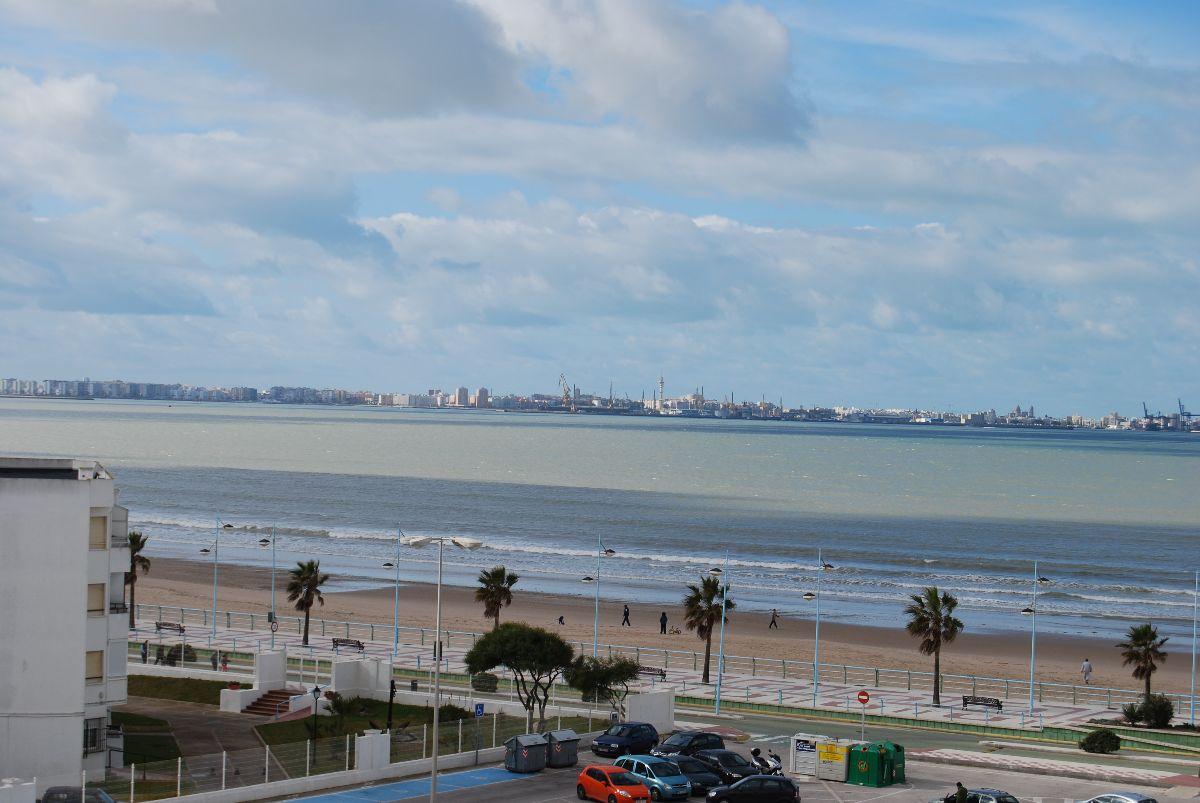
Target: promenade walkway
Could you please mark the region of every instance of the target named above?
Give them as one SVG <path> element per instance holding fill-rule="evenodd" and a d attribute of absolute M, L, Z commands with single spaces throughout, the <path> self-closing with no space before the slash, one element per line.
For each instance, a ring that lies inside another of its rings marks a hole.
<path fill-rule="evenodd" d="M 1003 700 L 1003 711 L 961 707 L 961 697 L 972 689 L 943 691 L 941 707 L 934 708 L 929 690 L 871 684 L 871 674 L 863 675 L 863 682 L 821 681 L 814 705 L 811 671 L 790 677 L 752 675 L 726 670 L 721 691 L 724 703 L 748 703 L 845 712 L 856 715 L 863 711 L 856 697 L 864 688 L 870 696 L 866 714 L 916 718 L 932 722 L 970 723 L 1027 729 L 1084 724 L 1095 717 L 1113 717 L 1117 711 L 1101 703 L 1074 704 L 1069 701 L 1036 701 L 1031 714 L 1027 698 Z M 333 638 L 345 638 L 346 629 L 314 628 L 310 633 L 310 644 L 304 647 L 300 634 L 280 631 L 275 634 L 275 645 L 301 664 L 293 670 L 293 677 L 302 683 L 326 682 L 330 660 L 362 655 L 390 660 L 401 669 L 432 673 L 433 640 L 431 631 L 425 644 L 402 641 L 393 653 L 392 628 L 375 626 L 375 640 L 360 638 L 366 650 L 334 648 Z M 189 626 L 185 641 L 198 651 L 198 667 L 211 669 L 210 650 L 243 654 L 270 648 L 270 634 L 219 624 L 213 638 L 212 629 Z M 650 679 L 639 684 L 639 688 L 653 689 L 665 685 L 673 688 L 677 694 L 703 705 L 716 697 L 716 683 L 701 684 L 701 672 L 692 668 L 691 662 L 677 662 L 666 670 L 666 681 Z M 181 641 L 177 634 L 155 631 L 152 623 L 141 623 L 130 635 L 130 641 L 148 641 L 151 663 L 159 643 L 168 647 Z M 470 644 L 452 644 L 443 649 L 443 673 L 466 674 L 464 658 Z M 229 670 L 246 673 L 253 667 L 235 655 Z M 131 661 L 138 661 L 136 648 L 131 648 Z M 715 682 L 716 662 L 714 655 L 712 677 Z"/>

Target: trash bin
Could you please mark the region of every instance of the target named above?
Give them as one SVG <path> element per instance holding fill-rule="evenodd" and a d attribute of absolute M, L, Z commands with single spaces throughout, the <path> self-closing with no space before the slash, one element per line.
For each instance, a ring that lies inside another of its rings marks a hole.
<path fill-rule="evenodd" d="M 573 730 L 567 729 L 549 731 L 547 735 L 547 757 L 546 766 L 553 768 L 563 768 L 576 766 L 578 762 L 578 745 L 580 738 Z"/>
<path fill-rule="evenodd" d="M 524 734 L 512 737 L 505 742 L 506 751 L 505 756 L 505 767 L 509 772 L 524 773 L 540 772 L 547 764 L 547 742 L 544 736 L 537 734 Z"/>
<path fill-rule="evenodd" d="M 820 780 L 828 780 L 845 783 L 847 779 L 849 751 L 856 742 L 852 740 L 840 740 L 830 739 L 817 743 L 817 768 L 816 777 Z"/>
<path fill-rule="evenodd" d="M 817 773 L 817 745 L 822 742 L 830 741 L 828 736 L 801 733 L 797 733 L 792 736 L 792 752 L 789 773 L 815 777 Z"/>
<path fill-rule="evenodd" d="M 414 679 L 410 681 L 410 691 L 417 692 L 419 688 L 419 684 L 418 680 Z"/>
<path fill-rule="evenodd" d="M 905 770 L 905 754 L 903 746 L 887 741 L 883 741 L 879 743 L 889 752 L 892 766 L 892 781 L 895 783 L 903 783 L 906 781 Z"/>
<path fill-rule="evenodd" d="M 881 743 L 858 743 L 849 750 L 848 761 L 847 783 L 868 787 L 884 787 L 896 782 L 892 752 Z"/>

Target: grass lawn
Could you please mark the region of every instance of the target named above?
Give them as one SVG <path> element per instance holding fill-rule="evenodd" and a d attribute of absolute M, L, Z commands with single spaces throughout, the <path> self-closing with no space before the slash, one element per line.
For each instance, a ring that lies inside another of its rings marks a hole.
<path fill-rule="evenodd" d="M 173 760 L 181 756 L 177 742 L 171 734 L 127 734 L 124 738 L 124 761 L 125 765 L 159 761 Z"/>
<path fill-rule="evenodd" d="M 160 719 L 130 712 L 112 711 L 111 720 L 113 725 L 120 726 L 126 734 L 147 733 L 165 733 L 171 730 L 167 721 Z"/>
<path fill-rule="evenodd" d="M 384 701 L 358 699 L 355 704 L 352 713 L 344 718 L 340 728 L 333 716 L 318 716 L 319 738 L 355 733 L 373 727 L 386 728 L 388 704 Z M 267 723 L 256 726 L 256 730 L 266 743 L 272 745 L 304 741 L 311 738 L 312 717 L 301 720 Z M 394 725 L 398 728 L 405 723 L 419 732 L 421 724 L 432 722 L 432 709 L 424 706 L 395 704 L 393 710 Z M 455 706 L 442 705 L 442 721 L 470 718 L 473 714 Z"/>
<path fill-rule="evenodd" d="M 227 687 L 226 682 L 194 679 L 188 678 L 162 677 L 130 674 L 128 678 L 128 694 L 134 696 L 176 700 L 211 705 L 220 705 L 220 690 Z"/>

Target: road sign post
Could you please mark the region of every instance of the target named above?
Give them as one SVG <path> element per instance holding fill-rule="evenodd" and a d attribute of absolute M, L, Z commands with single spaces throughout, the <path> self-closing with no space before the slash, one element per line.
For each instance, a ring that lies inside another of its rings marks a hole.
<path fill-rule="evenodd" d="M 478 765 L 479 761 L 479 754 L 481 742 L 480 727 L 481 720 L 484 716 L 484 703 L 476 703 L 474 707 L 475 737 L 475 764 Z"/>
<path fill-rule="evenodd" d="M 865 690 L 860 690 L 857 696 L 858 701 L 861 706 L 860 740 L 865 742 L 865 715 L 866 707 L 870 700 L 870 694 Z"/>

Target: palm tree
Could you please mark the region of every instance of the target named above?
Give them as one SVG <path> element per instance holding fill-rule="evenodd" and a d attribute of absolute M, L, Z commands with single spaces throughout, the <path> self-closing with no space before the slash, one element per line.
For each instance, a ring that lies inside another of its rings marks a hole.
<path fill-rule="evenodd" d="M 920 594 L 911 595 L 912 602 L 905 608 L 905 613 L 909 618 L 906 628 L 909 634 L 920 639 L 919 651 L 924 655 L 934 655 L 933 705 L 940 705 L 940 655 L 943 645 L 951 643 L 963 629 L 963 622 L 953 615 L 958 603 L 956 598 L 949 593 L 940 593 L 936 586 L 929 586 Z"/>
<path fill-rule="evenodd" d="M 1143 625 L 1131 626 L 1127 634 L 1125 641 L 1116 645 L 1122 651 L 1123 665 L 1134 667 L 1132 674 L 1134 678 L 1144 680 L 1145 684 L 1145 693 L 1147 700 L 1151 695 L 1151 677 L 1161 663 L 1167 659 L 1167 654 L 1162 649 L 1169 637 L 1159 637 L 1157 628 L 1149 623 Z"/>
<path fill-rule="evenodd" d="M 705 651 L 702 683 L 709 683 L 710 676 L 711 641 L 714 631 L 721 621 L 722 599 L 728 589 L 721 586 L 718 578 L 713 576 L 702 577 L 700 585 L 689 584 L 683 602 L 685 613 L 685 628 L 696 631 L 697 637 L 705 642 Z M 727 613 L 735 608 L 735 602 L 726 598 L 724 606 Z"/>
<path fill-rule="evenodd" d="M 512 589 L 519 579 L 519 575 L 507 571 L 505 566 L 500 565 L 488 570 L 481 571 L 478 578 L 479 587 L 475 591 L 475 600 L 483 604 L 485 617 L 494 619 L 493 630 L 500 625 L 500 613 L 502 608 L 511 605 L 513 598 Z"/>
<path fill-rule="evenodd" d="M 148 542 L 147 538 L 137 531 L 129 531 L 128 536 L 128 541 L 130 552 L 130 568 L 125 577 L 125 583 L 129 588 L 128 616 L 129 616 L 129 629 L 135 628 L 135 587 L 139 572 L 144 575 L 150 572 L 151 562 L 149 558 L 141 554 Z"/>
<path fill-rule="evenodd" d="M 298 562 L 297 567 L 291 570 L 287 590 L 287 601 L 295 603 L 295 609 L 304 613 L 303 645 L 308 646 L 309 634 L 310 612 L 315 601 L 323 606 L 324 602 L 320 587 L 329 581 L 330 575 L 321 573 L 319 561 L 311 561 Z"/>

